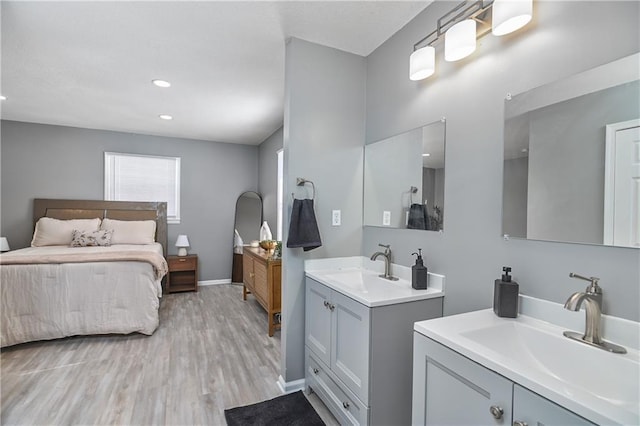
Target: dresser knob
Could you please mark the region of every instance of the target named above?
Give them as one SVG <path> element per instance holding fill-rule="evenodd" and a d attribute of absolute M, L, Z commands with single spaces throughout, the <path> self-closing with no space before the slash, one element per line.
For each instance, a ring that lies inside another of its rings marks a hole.
<path fill-rule="evenodd" d="M 504 413 L 504 411 L 501 407 L 497 406 L 491 406 L 490 408 L 490 412 L 495 419 L 497 420 L 501 419 Z"/>
<path fill-rule="evenodd" d="M 186 262 L 186 259 L 179 259 L 180 262 Z"/>

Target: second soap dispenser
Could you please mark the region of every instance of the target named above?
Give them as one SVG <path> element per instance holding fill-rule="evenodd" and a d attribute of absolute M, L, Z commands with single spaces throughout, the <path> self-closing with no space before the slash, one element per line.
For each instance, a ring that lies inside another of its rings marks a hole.
<path fill-rule="evenodd" d="M 417 249 L 420 251 L 417 253 L 411 253 L 417 256 L 415 264 L 412 267 L 412 287 L 415 289 L 427 289 L 427 281 L 428 271 L 426 266 L 424 266 L 422 254 L 421 249 Z"/>

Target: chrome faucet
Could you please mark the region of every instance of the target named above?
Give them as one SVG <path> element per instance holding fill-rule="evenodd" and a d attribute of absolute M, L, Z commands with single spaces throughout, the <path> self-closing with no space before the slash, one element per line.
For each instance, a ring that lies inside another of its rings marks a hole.
<path fill-rule="evenodd" d="M 394 277 L 390 274 L 391 253 L 390 245 L 377 244 L 381 247 L 385 248 L 384 252 L 376 252 L 371 256 L 371 260 L 374 261 L 380 256 L 383 256 L 385 264 L 384 270 L 384 274 L 379 275 L 379 277 L 389 280 L 394 281 L 398 280 L 398 278 Z"/>
<path fill-rule="evenodd" d="M 626 349 L 614 344 L 607 342 L 602 339 L 600 326 L 602 310 L 602 289 L 598 285 L 599 278 L 595 277 L 588 278 L 574 273 L 570 273 L 569 277 L 585 280 L 591 282 L 584 292 L 577 292 L 572 294 L 567 300 L 564 306 L 567 310 L 578 311 L 584 302 L 586 312 L 585 329 L 584 335 L 570 331 L 565 331 L 563 336 L 615 353 L 626 353 Z"/>

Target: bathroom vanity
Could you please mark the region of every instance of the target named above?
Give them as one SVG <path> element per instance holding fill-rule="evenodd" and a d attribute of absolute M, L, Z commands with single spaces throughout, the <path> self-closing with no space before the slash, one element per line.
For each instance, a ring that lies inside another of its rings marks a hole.
<path fill-rule="evenodd" d="M 520 316 L 513 319 L 499 318 L 489 309 L 416 323 L 414 327 L 414 368 L 412 425 L 460 424 L 549 425 L 640 424 L 639 374 L 640 356 L 638 351 L 639 325 L 634 322 L 603 316 L 605 337 L 626 347 L 627 354 L 615 354 L 563 337 L 563 330 L 584 330 L 584 314 L 564 310 L 561 305 L 528 297 L 520 296 Z"/>
<path fill-rule="evenodd" d="M 392 282 L 379 277 L 383 270 L 383 262 L 373 262 L 363 256 L 331 259 L 309 260 L 305 263 L 306 278 L 305 359 L 307 389 L 317 394 L 342 425 L 367 425 L 402 425 L 411 423 L 412 337 L 414 322 L 442 316 L 442 302 L 444 294 L 444 276 L 430 273 L 428 290 L 413 290 L 409 280 L 411 269 L 393 264 L 390 271 L 400 279 Z"/>

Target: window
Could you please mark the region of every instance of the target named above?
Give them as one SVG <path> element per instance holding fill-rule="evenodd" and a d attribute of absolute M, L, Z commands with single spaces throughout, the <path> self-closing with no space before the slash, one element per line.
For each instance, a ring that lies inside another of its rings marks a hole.
<path fill-rule="evenodd" d="M 167 222 L 173 224 L 180 224 L 180 157 L 167 157 L 105 152 L 105 183 L 104 196 L 105 200 L 132 201 L 167 201 Z"/>
<path fill-rule="evenodd" d="M 284 202 L 283 195 L 283 182 L 284 164 L 284 160 L 283 149 L 277 151 L 277 240 L 282 242 L 283 226 L 283 206 Z"/>

